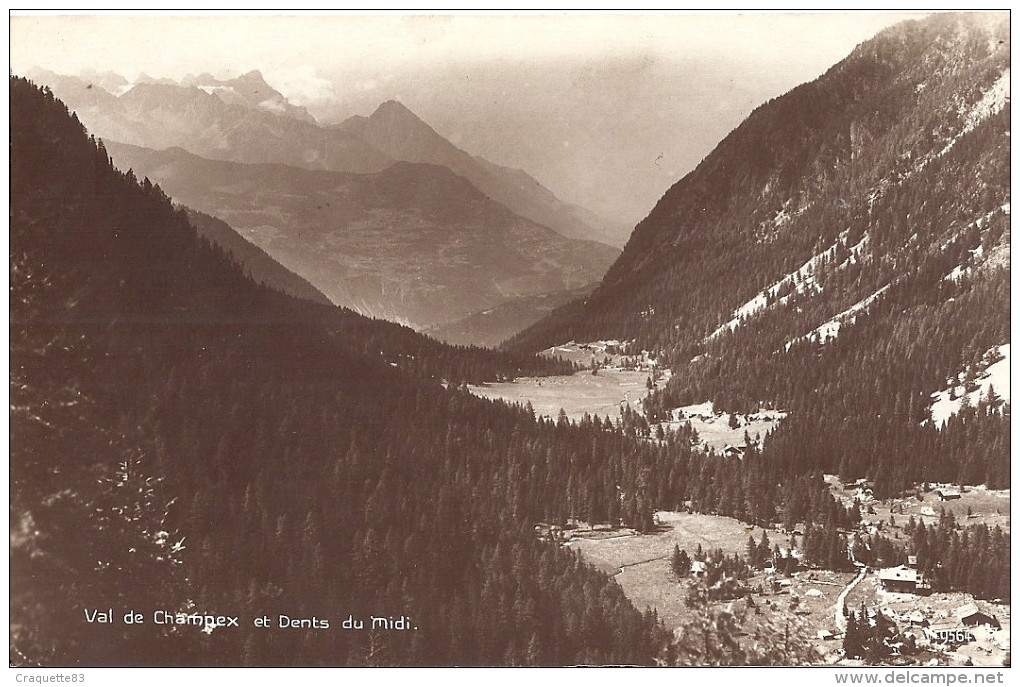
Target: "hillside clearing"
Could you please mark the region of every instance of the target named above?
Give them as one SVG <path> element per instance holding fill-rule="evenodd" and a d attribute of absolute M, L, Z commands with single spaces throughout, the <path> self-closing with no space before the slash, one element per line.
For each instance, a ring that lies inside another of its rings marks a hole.
<path fill-rule="evenodd" d="M 960 412 L 965 397 L 970 405 L 975 405 L 978 400 L 986 398 L 990 387 L 994 389 L 996 395 L 1005 403 L 1011 403 L 1010 386 L 1010 344 L 1008 343 L 989 350 L 985 355 L 985 360 L 996 360 L 968 383 L 966 379 L 967 373 L 962 371 L 955 379 L 949 380 L 951 384 L 948 388 L 932 394 L 931 419 L 938 426 L 945 424 L 949 417 Z"/>
<path fill-rule="evenodd" d="M 637 609 L 653 608 L 668 629 L 676 631 L 691 619 L 694 610 L 688 604 L 687 596 L 694 582 L 690 579 L 677 580 L 670 570 L 669 557 L 675 545 L 693 555 L 699 545 L 707 552 L 718 548 L 728 555 L 745 553 L 749 535 L 760 542 L 764 529 L 746 525 L 732 518 L 714 515 L 663 511 L 656 514 L 660 529 L 651 534 L 638 534 L 627 531 L 627 536 L 610 537 L 604 532 L 578 532 L 565 546 L 578 551 L 586 561 L 613 576 Z M 819 630 L 833 631 L 833 614 L 838 595 L 856 574 L 815 570 L 796 573 L 780 592 L 771 592 L 770 578 L 762 571 L 746 581 L 750 587 L 762 586 L 765 592 L 749 594 L 753 602 L 749 606 L 746 598 L 710 603 L 712 610 L 733 612 L 746 642 L 753 645 L 759 637 L 773 637 L 788 630 L 791 642 L 809 643 L 817 649 L 825 662 L 835 662 L 839 642 L 816 639 Z M 788 545 L 788 537 L 774 530 L 768 530 L 769 541 L 782 546 Z"/>
<path fill-rule="evenodd" d="M 689 422 L 698 435 L 699 443 L 707 448 L 721 451 L 727 446 L 742 446 L 745 442 L 745 435 L 753 441 L 761 440 L 787 416 L 786 411 L 762 409 L 755 413 L 737 414 L 738 427 L 734 428 L 729 427 L 729 414 L 715 411 L 713 403 L 709 402 L 681 407 L 670 412 L 673 420 L 663 425 L 674 430 Z"/>

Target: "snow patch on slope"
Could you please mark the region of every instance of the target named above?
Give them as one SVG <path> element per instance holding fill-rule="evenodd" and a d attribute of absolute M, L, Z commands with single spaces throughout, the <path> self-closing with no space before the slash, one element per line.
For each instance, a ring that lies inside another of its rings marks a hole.
<path fill-rule="evenodd" d="M 989 387 L 993 387 L 996 394 L 1006 403 L 1010 403 L 1010 343 L 990 349 L 985 355 L 985 360 L 997 360 L 985 369 L 970 386 L 964 384 L 966 373 L 962 372 L 950 380 L 947 388 L 932 394 L 931 419 L 936 426 L 942 426 L 952 416 L 960 412 L 965 395 L 972 406 L 987 395 Z"/>
<path fill-rule="evenodd" d="M 810 289 L 816 293 L 820 293 L 822 289 L 815 279 L 815 271 L 826 261 L 832 259 L 840 242 L 844 241 L 847 235 L 845 230 L 833 245 L 824 251 L 812 257 L 799 268 L 781 278 L 732 312 L 731 319 L 712 332 L 705 340 L 711 340 L 726 331 L 733 331 L 745 319 L 767 308 L 770 300 L 786 287 L 793 286 L 795 294 L 801 294 Z M 863 246 L 863 239 L 851 249 L 851 259 Z M 790 299 L 789 295 L 778 300 L 782 305 Z"/>
<path fill-rule="evenodd" d="M 853 324 L 856 320 L 857 314 L 865 309 L 888 289 L 890 285 L 885 285 L 869 296 L 836 315 L 832 318 L 804 336 L 799 337 L 785 344 L 785 350 L 789 351 L 794 344 L 803 340 L 819 341 L 823 343 L 838 336 L 841 328 L 844 324 Z"/>

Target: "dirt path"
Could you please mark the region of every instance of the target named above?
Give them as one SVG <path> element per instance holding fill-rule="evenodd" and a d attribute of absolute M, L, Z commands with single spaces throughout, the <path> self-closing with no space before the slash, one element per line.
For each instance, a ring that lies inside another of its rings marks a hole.
<path fill-rule="evenodd" d="M 868 569 L 865 565 L 858 574 L 839 595 L 836 601 L 834 618 L 836 627 L 839 632 L 845 632 L 847 623 L 844 613 L 845 602 L 846 598 L 856 585 L 862 581 L 867 573 Z"/>
<path fill-rule="evenodd" d="M 669 554 L 665 556 L 660 556 L 622 565 L 619 571 L 612 576 L 615 577 L 625 572 L 627 568 L 635 567 L 641 565 L 662 560 L 669 558 Z"/>

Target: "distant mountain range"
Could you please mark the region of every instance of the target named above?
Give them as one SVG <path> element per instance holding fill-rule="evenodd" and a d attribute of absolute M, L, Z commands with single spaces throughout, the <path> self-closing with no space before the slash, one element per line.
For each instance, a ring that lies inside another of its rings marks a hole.
<path fill-rule="evenodd" d="M 308 170 L 280 164 L 243 164 L 200 158 L 179 148 L 157 151 L 110 142 L 106 148 L 118 164 L 150 179 L 181 203 L 222 219 L 293 272 L 305 278 L 333 302 L 375 316 L 422 328 L 451 322 L 517 298 L 584 287 L 597 281 L 617 253 L 604 244 L 566 239 L 547 228 L 516 215 L 446 168 L 438 165 L 399 162 L 373 175 Z"/>
<path fill-rule="evenodd" d="M 394 160 L 358 138 L 318 127 L 304 109 L 291 106 L 255 72 L 230 81 L 220 82 L 208 78 L 198 79 L 191 85 L 170 84 L 162 82 L 140 82 L 116 95 L 87 80 L 35 70 L 28 76 L 39 83 L 49 86 L 57 96 L 64 100 L 96 137 L 157 149 L 180 146 L 195 154 L 211 158 L 241 162 L 274 162 L 314 168 L 367 173 L 380 171 Z"/>
<path fill-rule="evenodd" d="M 252 71 L 234 79 L 219 80 L 206 73 L 177 82 L 142 76 L 133 85 L 114 73 L 67 76 L 36 68 L 27 76 L 51 88 L 98 137 L 159 150 L 177 146 L 203 157 L 241 162 L 274 162 L 314 169 L 368 173 L 379 171 L 396 161 L 421 162 L 445 166 L 470 180 L 482 191 L 522 216 L 549 227 L 567 237 L 601 241 L 613 245 L 621 245 L 619 228 L 583 208 L 563 202 L 524 171 L 502 167 L 457 148 L 397 101 L 386 101 L 369 117 L 357 116 L 332 127 L 319 127 L 305 108 L 291 105 L 283 95 L 267 84 L 259 71 Z"/>
<path fill-rule="evenodd" d="M 117 163 L 159 183 L 181 203 L 224 221 L 334 302 L 371 315 L 421 327 L 444 325 L 515 299 L 594 286 L 619 251 L 599 241 L 612 241 L 612 229 L 582 208 L 564 203 L 523 171 L 502 167 L 457 148 L 397 101 L 384 102 L 370 117 L 354 117 L 333 127 L 320 127 L 304 108 L 293 106 L 255 71 L 225 81 L 204 73 L 176 83 L 142 76 L 133 84 L 113 73 L 67 77 L 37 69 L 31 76 L 66 101 L 92 133 L 105 140 Z M 490 335 L 505 338 L 542 315 L 537 311 L 521 320 L 520 312 L 502 325 L 487 317 Z M 400 197 L 399 181 L 410 183 L 415 205 Z M 358 181 L 353 173 L 372 177 Z"/>

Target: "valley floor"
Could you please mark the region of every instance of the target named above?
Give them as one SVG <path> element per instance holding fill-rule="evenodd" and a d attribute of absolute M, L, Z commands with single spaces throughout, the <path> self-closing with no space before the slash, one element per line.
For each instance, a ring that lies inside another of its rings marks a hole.
<path fill-rule="evenodd" d="M 484 398 L 505 400 L 511 403 L 532 403 L 536 416 L 557 419 L 561 408 L 568 418 L 575 421 L 580 420 L 586 413 L 592 416 L 609 417 L 615 422 L 619 416 L 622 408 L 629 404 L 632 408 L 639 411 L 642 401 L 648 394 L 647 381 L 650 372 L 614 369 L 602 369 L 594 376 L 589 369 L 572 375 L 534 378 L 519 378 L 513 382 L 497 383 L 470 387 L 471 392 Z"/>

